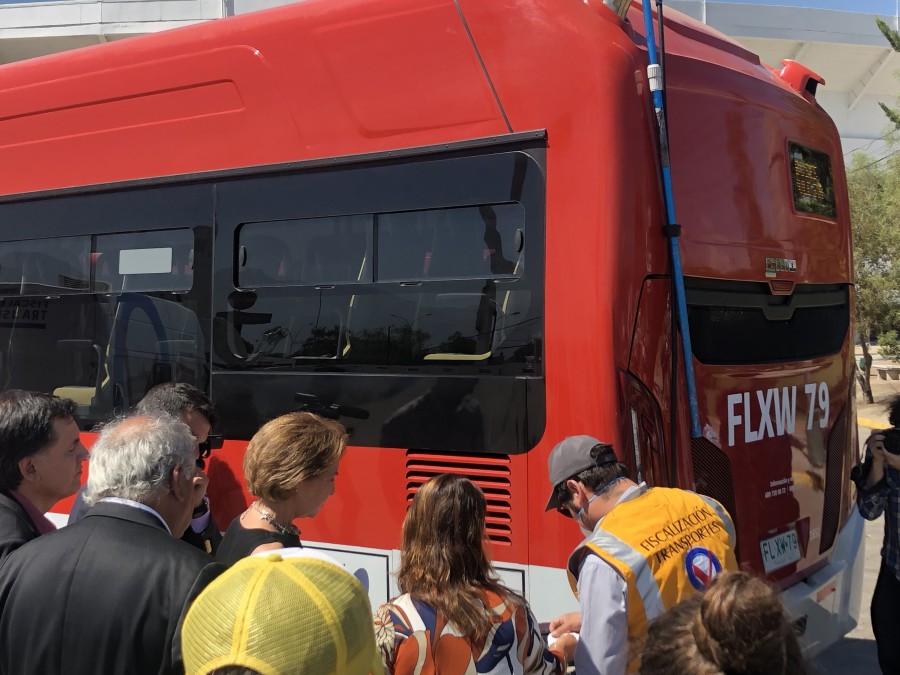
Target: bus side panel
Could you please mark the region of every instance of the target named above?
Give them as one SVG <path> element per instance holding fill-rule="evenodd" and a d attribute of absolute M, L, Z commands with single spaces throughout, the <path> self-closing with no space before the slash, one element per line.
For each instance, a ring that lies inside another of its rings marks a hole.
<path fill-rule="evenodd" d="M 618 436 L 617 371 L 626 367 L 640 285 L 647 274 L 663 272 L 668 264 L 661 229 L 660 197 L 651 112 L 644 82 L 641 54 L 618 19 L 605 8 L 579 4 L 549 7 L 530 0 L 506 0 L 495 3 L 461 2 L 465 19 L 513 129 L 546 128 L 548 136 L 547 187 L 547 298 L 546 319 L 547 427 L 541 443 L 529 455 L 529 519 L 531 531 L 528 561 L 531 565 L 561 566 L 579 538 L 577 527 L 543 511 L 550 491 L 546 463 L 550 449 L 566 435 L 591 434 L 622 447 Z"/>
<path fill-rule="evenodd" d="M 294 8 L 225 20 L 56 55 L 6 67 L 0 77 L 7 115 L 0 125 L 0 164 L 20 168 L 4 178 L 3 194 L 376 151 L 492 135 L 508 131 L 454 4 L 447 1 L 424 8 L 408 0 L 381 2 L 305 2 Z M 231 45 L 207 48 L 224 42 L 221 35 L 240 20 L 243 29 Z"/>

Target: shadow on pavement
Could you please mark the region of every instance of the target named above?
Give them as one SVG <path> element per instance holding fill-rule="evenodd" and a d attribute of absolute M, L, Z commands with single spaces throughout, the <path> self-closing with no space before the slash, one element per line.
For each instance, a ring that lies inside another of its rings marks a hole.
<path fill-rule="evenodd" d="M 815 658 L 810 665 L 809 671 L 810 675 L 835 675 L 849 673 L 856 675 L 880 675 L 881 671 L 878 666 L 875 641 L 873 639 L 843 638 Z"/>

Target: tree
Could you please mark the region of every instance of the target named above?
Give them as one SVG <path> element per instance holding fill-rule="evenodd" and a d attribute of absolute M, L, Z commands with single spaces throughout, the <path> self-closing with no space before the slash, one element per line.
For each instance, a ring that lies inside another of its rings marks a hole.
<path fill-rule="evenodd" d="M 878 160 L 859 154 L 855 155 L 848 171 L 848 185 L 853 236 L 855 275 L 857 336 L 863 352 L 863 368 L 856 372 L 866 402 L 873 403 L 870 379 L 872 358 L 868 348 L 868 338 L 876 332 L 896 337 L 895 329 L 900 312 L 900 186 L 900 166 L 894 140 L 889 139 L 889 154 Z M 900 52 L 900 34 L 876 16 L 876 24 L 894 51 Z M 878 102 L 895 131 L 900 130 L 900 112 Z"/>
<path fill-rule="evenodd" d="M 875 21 L 878 27 L 895 52 L 900 52 L 900 34 L 892 29 L 880 18 L 876 17 Z M 895 110 L 887 106 L 883 103 L 879 102 L 878 104 L 893 125 L 895 129 L 900 129 L 900 111 Z"/>
<path fill-rule="evenodd" d="M 884 160 L 876 160 L 861 154 L 855 155 L 847 173 L 853 236 L 856 298 L 856 323 L 857 335 L 864 354 L 864 367 L 857 374 L 866 402 L 874 402 L 869 381 L 872 358 L 868 348 L 868 337 L 876 332 L 885 332 L 897 327 L 900 314 L 900 155 L 893 153 L 893 149 Z"/>

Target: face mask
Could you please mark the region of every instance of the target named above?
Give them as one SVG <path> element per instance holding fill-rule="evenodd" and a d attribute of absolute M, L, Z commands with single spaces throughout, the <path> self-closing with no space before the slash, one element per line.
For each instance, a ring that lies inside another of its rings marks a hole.
<path fill-rule="evenodd" d="M 598 497 L 600 493 L 598 492 L 589 498 L 587 502 L 580 508 L 575 517 L 575 520 L 581 525 L 581 519 L 584 514 L 586 509 L 591 503 L 593 501 Z"/>
<path fill-rule="evenodd" d="M 592 530 L 588 529 L 583 523 L 582 518 L 589 504 L 599 496 L 599 492 L 590 497 L 584 505 L 580 508 L 575 517 L 575 519 L 579 526 L 579 528 L 586 538 L 591 536 Z"/>

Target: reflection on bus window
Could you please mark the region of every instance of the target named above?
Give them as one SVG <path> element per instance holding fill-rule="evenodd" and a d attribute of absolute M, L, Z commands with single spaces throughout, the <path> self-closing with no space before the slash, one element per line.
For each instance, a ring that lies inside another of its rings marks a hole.
<path fill-rule="evenodd" d="M 6 295 L 27 294 L 49 294 L 88 291 L 90 286 L 90 237 L 69 237 L 61 239 L 52 239 L 0 242 L 0 294 Z"/>
<path fill-rule="evenodd" d="M 455 208 L 249 223 L 238 229 L 236 248 L 238 289 L 229 296 L 229 310 L 218 314 L 214 323 L 215 351 L 225 367 L 301 367 L 327 361 L 335 365 L 441 365 L 523 363 L 533 361 L 540 323 L 539 309 L 532 306 L 531 282 L 525 273 L 525 218 L 522 204 L 508 203 Z"/>
<path fill-rule="evenodd" d="M 238 271 L 239 286 L 246 288 L 273 286 L 343 284 L 371 281 L 371 257 L 373 216 L 343 216 L 246 224 L 237 235 L 241 261 Z"/>
<path fill-rule="evenodd" d="M 205 341 L 197 315 L 184 302 L 183 292 L 192 287 L 194 237 L 190 229 L 63 238 L 0 243 L 0 386 L 51 392 L 74 399 L 79 405 L 79 416 L 87 426 L 132 407 L 153 384 L 174 379 L 204 386 L 207 374 Z"/>
<path fill-rule="evenodd" d="M 191 290 L 193 278 L 193 233 L 187 229 L 102 235 L 95 237 L 96 242 L 92 254 L 95 276 L 94 290 L 115 292 L 186 291 Z"/>

